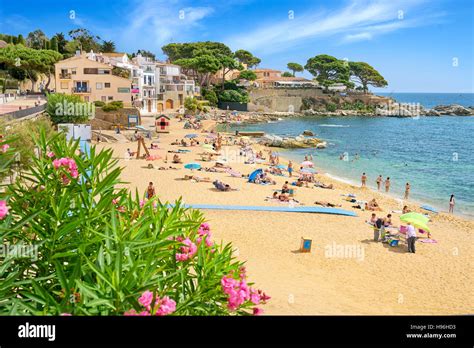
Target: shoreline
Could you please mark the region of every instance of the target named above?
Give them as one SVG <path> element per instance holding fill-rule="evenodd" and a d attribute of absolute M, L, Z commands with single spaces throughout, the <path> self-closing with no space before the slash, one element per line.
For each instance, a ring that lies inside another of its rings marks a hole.
<path fill-rule="evenodd" d="M 474 216 L 460 213 L 449 214 L 442 206 L 440 203 L 430 203 L 422 200 L 422 199 L 410 198 L 405 204 L 410 206 L 417 205 L 418 210 L 425 213 L 429 212 L 420 208 L 421 206 L 426 205 L 433 207 L 438 211 L 438 214 L 445 214 L 469 221 L 474 222 Z M 322 170 L 321 172 L 328 176 L 331 179 L 354 188 L 360 188 L 360 182 L 354 179 L 347 177 L 343 177 L 328 170 L 328 168 L 322 167 L 320 163 L 316 163 L 318 157 L 315 157 L 314 160 L 317 167 Z M 284 155 L 279 157 L 287 164 L 290 159 L 295 163 L 302 161 L 302 158 L 297 159 L 299 155 L 295 154 L 293 156 L 289 153 L 292 149 L 268 146 L 259 144 L 258 146 L 262 146 L 267 150 L 272 150 Z M 374 187 L 369 184 L 366 188 L 374 193 L 386 196 L 388 198 L 397 201 L 405 201 L 403 198 L 403 193 L 379 191 Z M 222 131 L 221 133 L 231 137 L 235 135 L 231 132 Z M 243 123 L 233 123 L 240 126 L 244 126 L 258 123 L 251 123 L 247 124 Z M 297 116 L 295 117 L 311 117 L 307 115 Z M 217 130 L 219 127 L 217 124 Z M 264 123 L 265 121 L 259 122 Z"/>

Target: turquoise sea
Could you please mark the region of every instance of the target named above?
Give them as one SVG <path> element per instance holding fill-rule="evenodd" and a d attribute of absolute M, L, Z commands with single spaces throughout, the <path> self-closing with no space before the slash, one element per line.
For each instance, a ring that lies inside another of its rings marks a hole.
<path fill-rule="evenodd" d="M 233 125 L 231 130 L 258 130 L 282 136 L 296 136 L 307 130 L 313 131 L 317 137 L 327 141 L 329 146 L 325 149 L 304 149 L 279 151 L 285 156 L 301 162 L 305 155 L 312 154 L 317 167 L 337 178 L 359 184 L 362 172 L 367 172 L 369 186 L 376 188 L 375 178 L 380 174 L 385 178 L 390 176 L 392 184 L 392 193 L 400 199 L 403 195 L 405 183 L 411 182 L 411 199 L 434 206 L 443 211 L 447 211 L 450 194 L 454 194 L 456 199 L 455 213 L 474 218 L 474 117 L 461 117 L 455 116 L 407 118 L 375 117 L 322 117 L 306 117 L 287 119 L 274 123 L 247 125 Z M 341 153 L 348 153 L 349 161 L 339 160 Z M 443 103 L 431 100 L 432 106 Z M 445 104 L 462 103 L 459 101 L 452 101 Z M 412 98 L 405 102 L 415 102 Z M 474 105 L 468 102 L 463 105 Z"/>

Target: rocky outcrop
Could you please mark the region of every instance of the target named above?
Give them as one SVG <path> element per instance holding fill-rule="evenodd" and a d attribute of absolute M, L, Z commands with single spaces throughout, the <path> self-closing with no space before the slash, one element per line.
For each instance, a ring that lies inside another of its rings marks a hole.
<path fill-rule="evenodd" d="M 471 107 L 465 107 L 457 104 L 453 104 L 451 105 L 439 105 L 430 110 L 427 110 L 427 114 L 425 115 L 432 115 L 432 114 L 436 116 L 445 115 L 468 116 L 474 116 L 474 109 L 471 105 Z"/>
<path fill-rule="evenodd" d="M 314 136 L 314 133 L 312 131 L 308 130 L 304 130 L 302 133 L 303 136 Z"/>
<path fill-rule="evenodd" d="M 268 146 L 286 148 L 324 148 L 328 145 L 326 142 L 320 139 L 314 138 L 309 138 L 301 136 L 293 137 L 281 137 L 273 135 L 266 135 L 258 142 L 263 145 Z"/>

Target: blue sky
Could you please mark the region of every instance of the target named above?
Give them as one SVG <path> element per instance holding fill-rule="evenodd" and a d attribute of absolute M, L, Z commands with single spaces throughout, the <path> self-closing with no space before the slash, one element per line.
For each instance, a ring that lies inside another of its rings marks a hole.
<path fill-rule="evenodd" d="M 150 50 L 163 57 L 160 47 L 170 42 L 181 42 L 211 40 L 224 42 L 233 49 L 247 49 L 263 60 L 260 67 L 284 70 L 288 62 L 297 62 L 304 65 L 309 57 L 324 53 L 354 61 L 366 61 L 380 71 L 389 83 L 388 87 L 376 91 L 395 92 L 474 92 L 473 0 L 310 0 L 287 1 L 239 0 L 205 1 L 189 0 L 105 1 L 101 0 L 61 1 L 35 1 L 21 6 L 19 2 L 0 0 L 0 33 L 27 35 L 31 31 L 40 28 L 49 36 L 83 26 L 105 39 L 114 41 L 119 51 L 131 52 L 140 49 Z M 311 77 L 306 71 L 304 76 Z"/>

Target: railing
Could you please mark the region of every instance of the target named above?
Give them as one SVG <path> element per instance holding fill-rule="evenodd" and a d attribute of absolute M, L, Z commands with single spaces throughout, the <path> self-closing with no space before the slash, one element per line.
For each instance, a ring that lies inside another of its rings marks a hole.
<path fill-rule="evenodd" d="M 62 73 L 59 75 L 60 79 L 71 79 L 71 75 L 72 77 L 71 73 Z"/>
<path fill-rule="evenodd" d="M 91 93 L 91 88 L 89 87 L 73 87 L 72 89 L 72 93 Z"/>

